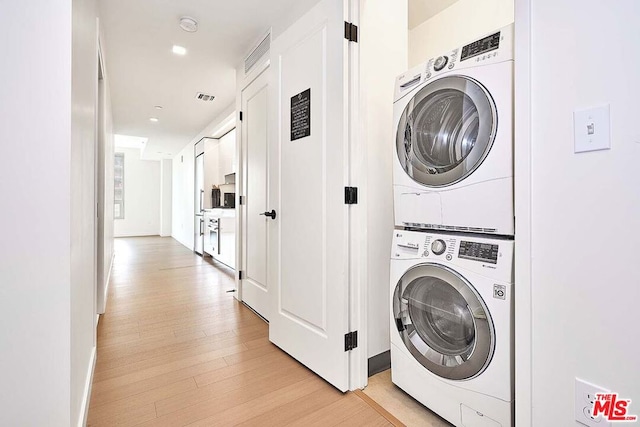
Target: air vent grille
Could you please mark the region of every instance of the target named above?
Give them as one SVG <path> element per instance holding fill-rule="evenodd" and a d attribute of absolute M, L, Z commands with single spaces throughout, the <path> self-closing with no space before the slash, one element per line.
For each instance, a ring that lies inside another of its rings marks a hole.
<path fill-rule="evenodd" d="M 195 98 L 202 101 L 209 102 L 214 100 L 215 96 L 199 92 L 198 91 Z"/>
<path fill-rule="evenodd" d="M 249 73 L 262 57 L 268 52 L 269 52 L 271 39 L 271 35 L 269 32 L 266 36 L 249 55 L 246 59 L 244 64 L 245 74 Z"/>
<path fill-rule="evenodd" d="M 494 228 L 483 228 L 475 227 L 455 226 L 436 224 L 413 223 L 407 222 L 402 222 L 407 227 L 413 229 L 430 230 L 428 229 L 435 230 L 462 231 L 465 232 L 490 233 L 495 233 L 498 231 Z"/>

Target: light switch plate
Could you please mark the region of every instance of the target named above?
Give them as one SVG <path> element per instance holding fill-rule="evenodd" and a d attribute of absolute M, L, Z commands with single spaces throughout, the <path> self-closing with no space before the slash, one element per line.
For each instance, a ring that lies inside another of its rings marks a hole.
<path fill-rule="evenodd" d="M 588 109 L 574 111 L 574 152 L 576 153 L 610 149 L 610 108 L 608 104 Z"/>

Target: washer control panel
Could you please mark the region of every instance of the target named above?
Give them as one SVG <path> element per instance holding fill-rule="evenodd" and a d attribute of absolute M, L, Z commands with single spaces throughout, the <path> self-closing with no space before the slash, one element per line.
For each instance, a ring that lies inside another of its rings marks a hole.
<path fill-rule="evenodd" d="M 429 231 L 394 230 L 393 235 L 391 260 L 413 260 L 418 263 L 429 262 L 449 265 L 453 268 L 463 268 L 468 271 L 472 271 L 510 283 L 513 279 L 513 256 L 514 242 L 511 240 L 472 235 L 436 233 Z"/>
<path fill-rule="evenodd" d="M 482 262 L 488 262 L 494 264 L 496 264 L 498 260 L 499 250 L 499 245 L 495 244 L 484 243 L 462 240 L 460 243 L 460 248 L 457 256 L 460 258 Z"/>

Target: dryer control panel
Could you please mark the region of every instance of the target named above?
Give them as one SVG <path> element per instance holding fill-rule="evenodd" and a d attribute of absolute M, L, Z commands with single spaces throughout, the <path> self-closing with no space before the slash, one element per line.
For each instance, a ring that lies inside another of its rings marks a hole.
<path fill-rule="evenodd" d="M 513 60 L 513 24 L 485 35 L 469 43 L 449 50 L 414 67 L 396 78 L 394 102 L 431 80 L 454 72 L 462 74 L 464 69 Z"/>
<path fill-rule="evenodd" d="M 513 254 L 514 242 L 510 240 L 468 235 L 436 233 L 401 230 L 395 230 L 393 237 L 391 259 L 417 260 L 421 262 L 427 262 L 440 263 L 462 268 L 497 278 L 506 282 L 512 282 L 513 266 Z"/>

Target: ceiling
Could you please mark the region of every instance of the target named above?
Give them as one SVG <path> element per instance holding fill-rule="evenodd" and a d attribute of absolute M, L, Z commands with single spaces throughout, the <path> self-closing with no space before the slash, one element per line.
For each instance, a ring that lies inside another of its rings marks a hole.
<path fill-rule="evenodd" d="M 183 148 L 218 115 L 235 102 L 235 70 L 249 51 L 269 29 L 278 22 L 300 16 L 319 0 L 245 0 L 237 2 L 225 0 L 100 0 L 100 14 L 106 70 L 109 81 L 115 133 L 149 139 L 143 154 L 146 159 L 170 158 Z M 181 16 L 191 16 L 199 22 L 199 30 L 194 33 L 187 33 L 178 26 Z M 216 96 L 214 102 L 205 102 L 194 99 L 198 91 Z M 179 56 L 172 53 L 173 44 L 187 48 L 187 55 Z M 153 117 L 158 118 L 157 122 L 149 121 Z"/>
<path fill-rule="evenodd" d="M 409 0 L 409 29 L 412 29 L 419 25 L 430 18 L 436 15 L 459 0 Z"/>

